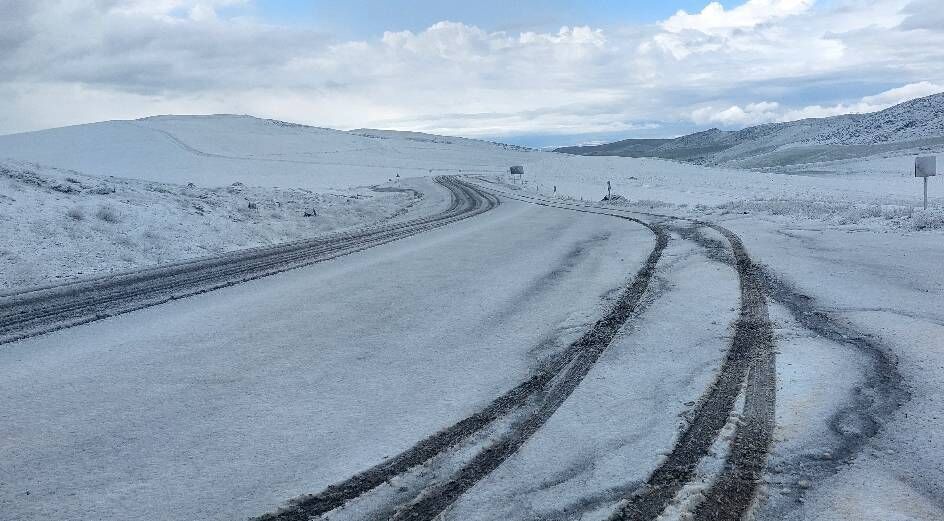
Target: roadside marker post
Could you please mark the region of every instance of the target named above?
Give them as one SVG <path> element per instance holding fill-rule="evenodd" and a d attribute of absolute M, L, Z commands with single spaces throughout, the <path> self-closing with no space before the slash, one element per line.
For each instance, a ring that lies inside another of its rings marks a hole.
<path fill-rule="evenodd" d="M 928 177 L 936 176 L 936 156 L 921 156 L 916 158 L 915 163 L 915 178 L 919 177 L 923 178 L 924 191 L 923 206 L 926 211 L 927 207 L 927 195 Z"/>

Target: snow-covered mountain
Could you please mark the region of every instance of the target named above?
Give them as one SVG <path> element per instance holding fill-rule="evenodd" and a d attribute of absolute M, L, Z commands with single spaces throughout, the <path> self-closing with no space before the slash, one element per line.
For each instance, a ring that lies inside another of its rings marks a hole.
<path fill-rule="evenodd" d="M 625 140 L 598 146 L 560 148 L 559 152 L 583 155 L 614 155 L 636 157 L 658 157 L 702 164 L 738 167 L 760 167 L 786 165 L 859 157 L 882 153 L 926 147 L 939 147 L 944 145 L 944 92 L 906 102 L 875 113 L 846 115 L 755 126 L 738 131 L 709 130 L 669 140 Z"/>
<path fill-rule="evenodd" d="M 466 171 L 497 172 L 528 159 L 538 152 L 522 148 L 476 140 L 403 132 L 375 130 L 341 131 L 238 115 L 214 115 L 210 116 L 159 116 L 130 121 L 110 121 L 4 136 L 0 136 L 0 158 L 24 161 L 96 175 L 106 175 L 180 184 L 191 182 L 204 186 L 222 186 L 237 182 L 260 186 L 300 187 L 318 190 L 384 182 L 399 173 L 402 177 Z"/>

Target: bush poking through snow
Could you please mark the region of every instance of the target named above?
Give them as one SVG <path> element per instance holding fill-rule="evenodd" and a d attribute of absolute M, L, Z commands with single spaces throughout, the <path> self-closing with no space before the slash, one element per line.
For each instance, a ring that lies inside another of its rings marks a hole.
<path fill-rule="evenodd" d="M 67 211 L 67 216 L 75 221 L 80 221 L 84 220 L 85 216 L 83 209 L 80 207 L 73 207 Z"/>
<path fill-rule="evenodd" d="M 649 199 L 639 199 L 641 200 L 632 201 L 634 205 L 651 209 L 666 208 L 676 206 L 674 204 L 662 201 Z"/>
<path fill-rule="evenodd" d="M 935 208 L 931 208 L 929 209 L 915 209 L 912 218 L 912 222 L 915 229 L 937 229 L 944 228 L 944 210 Z"/>
<path fill-rule="evenodd" d="M 109 206 L 100 206 L 96 213 L 96 217 L 105 222 L 112 223 L 118 223 L 120 219 L 118 212 L 113 208 Z"/>
<path fill-rule="evenodd" d="M 58 184 L 51 187 L 54 191 L 67 194 L 72 193 L 80 191 L 71 185 L 62 183 L 64 184 Z"/>
<path fill-rule="evenodd" d="M 735 201 L 716 206 L 723 213 L 761 212 L 779 216 L 795 217 L 844 225 L 852 225 L 885 222 L 893 227 L 920 230 L 944 228 L 944 208 L 933 208 L 926 210 L 903 205 L 850 203 L 836 200 L 810 200 L 756 199 Z"/>
<path fill-rule="evenodd" d="M 910 206 L 888 205 L 882 205 L 881 216 L 887 220 L 893 220 L 911 218 L 913 214 L 914 208 Z"/>

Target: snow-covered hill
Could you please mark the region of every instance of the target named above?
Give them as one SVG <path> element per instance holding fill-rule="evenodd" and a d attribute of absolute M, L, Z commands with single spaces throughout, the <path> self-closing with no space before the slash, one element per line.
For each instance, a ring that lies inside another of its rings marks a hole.
<path fill-rule="evenodd" d="M 926 149 L 939 150 L 944 147 L 944 93 L 908 101 L 876 113 L 845 115 L 825 118 L 759 125 L 738 131 L 709 130 L 662 142 L 651 140 L 627 140 L 591 147 L 569 147 L 557 150 L 567 153 L 585 155 L 622 155 L 636 157 L 657 157 L 686 161 L 699 164 L 739 167 L 768 167 L 863 157 L 877 154 Z"/>
<path fill-rule="evenodd" d="M 192 182 L 202 186 L 222 186 L 237 182 L 258 186 L 298 187 L 319 190 L 384 182 L 398 174 L 402 177 L 464 171 L 492 172 L 501 171 L 538 153 L 527 149 L 475 140 L 390 131 L 361 130 L 346 132 L 245 116 L 217 115 L 213 116 L 159 116 L 130 121 L 110 121 L 4 136 L 0 136 L 0 159 L 12 159 L 94 174 L 184 184 Z"/>

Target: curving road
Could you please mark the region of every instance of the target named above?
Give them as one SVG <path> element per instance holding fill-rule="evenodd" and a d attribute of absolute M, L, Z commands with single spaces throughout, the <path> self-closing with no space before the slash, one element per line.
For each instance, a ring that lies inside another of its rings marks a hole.
<path fill-rule="evenodd" d="M 435 181 L 452 194 L 452 203 L 433 216 L 316 239 L 0 297 L 0 396 L 0 508 L 9 519 L 249 519 L 289 521 L 314 519 L 475 520 L 668 519 L 739 520 L 761 500 L 778 419 L 776 345 L 791 335 L 869 342 L 813 308 L 813 304 L 754 261 L 736 233 L 715 224 L 540 197 L 485 180 L 441 177 Z M 797 323 L 775 330 L 772 312 L 791 314 Z"/>
<path fill-rule="evenodd" d="M 450 177 L 437 177 L 436 181 L 452 193 L 452 205 L 437 214 L 404 222 L 384 225 L 275 246 L 246 250 L 67 284 L 24 291 L 0 296 L 0 344 L 96 320 L 312 264 L 407 237 L 477 215 L 498 205 L 497 199 Z"/>

